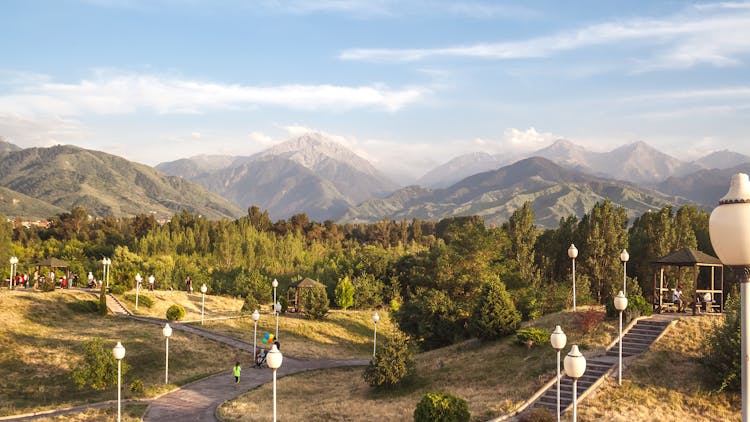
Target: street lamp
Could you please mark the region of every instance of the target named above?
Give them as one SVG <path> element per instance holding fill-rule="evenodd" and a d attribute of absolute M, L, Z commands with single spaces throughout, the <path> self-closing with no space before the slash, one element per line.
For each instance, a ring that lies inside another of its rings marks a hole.
<path fill-rule="evenodd" d="M 168 384 L 168 372 L 169 350 L 169 338 L 172 334 L 172 329 L 170 325 L 166 323 L 162 331 L 166 341 L 166 346 L 165 351 L 166 349 L 165 362 L 165 384 Z"/>
<path fill-rule="evenodd" d="M 201 324 L 202 326 L 204 322 L 204 318 L 205 298 L 205 294 L 207 291 L 207 286 L 204 284 L 202 284 L 201 289 L 200 289 L 202 293 L 202 300 L 201 319 Z"/>
<path fill-rule="evenodd" d="M 120 422 L 121 420 L 121 363 L 126 351 L 119 340 L 116 345 L 113 349 L 113 353 L 114 357 L 118 362 L 118 385 L 117 390 L 118 394 L 117 399 L 118 400 L 117 407 L 117 421 Z"/>
<path fill-rule="evenodd" d="M 377 324 L 380 318 L 378 313 L 377 312 L 373 314 L 372 319 L 374 323 L 374 335 L 373 354 L 373 358 L 375 358 L 376 351 L 377 333 Z"/>
<path fill-rule="evenodd" d="M 622 342 L 623 338 L 622 331 L 622 317 L 623 311 L 627 308 L 628 300 L 623 291 L 620 291 L 614 299 L 614 303 L 615 307 L 619 312 L 619 355 L 618 378 L 618 384 L 621 385 L 622 383 Z"/>
<path fill-rule="evenodd" d="M 573 311 L 576 312 L 576 293 L 575 264 L 575 260 L 578 255 L 578 250 L 572 242 L 567 252 L 569 257 L 572 261 L 572 268 L 573 302 Z M 558 418 L 559 416 L 559 410 L 558 412 Z"/>
<path fill-rule="evenodd" d="M 278 283 L 277 279 L 275 279 L 272 281 L 273 293 L 273 302 L 274 304 L 277 302 L 276 295 L 276 288 L 278 287 Z"/>
<path fill-rule="evenodd" d="M 577 422 L 577 381 L 584 373 L 586 369 L 586 360 L 579 350 L 577 345 L 573 345 L 564 360 L 564 368 L 566 375 L 573 380 L 573 422 Z"/>
<path fill-rule="evenodd" d="M 560 422 L 560 388 L 561 376 L 560 372 L 561 350 L 565 347 L 567 340 L 567 336 L 558 324 L 555 329 L 551 334 L 550 338 L 550 342 L 552 346 L 557 352 L 557 421 Z"/>
<path fill-rule="evenodd" d="M 277 420 L 276 393 L 276 377 L 277 369 L 281 366 L 283 358 L 282 354 L 274 343 L 272 347 L 267 355 L 266 360 L 268 367 L 273 370 L 273 421 L 276 422 Z"/>
<path fill-rule="evenodd" d="M 279 321 L 279 315 L 281 311 L 282 307 L 280 303 L 276 302 L 274 305 L 274 310 L 276 318 L 276 326 L 275 337 L 278 341 Z"/>
<path fill-rule="evenodd" d="M 135 277 L 136 287 L 135 309 L 137 310 L 138 308 L 138 303 L 139 289 L 142 279 L 142 277 L 138 272 Z"/>
<path fill-rule="evenodd" d="M 106 287 L 107 289 L 109 286 L 109 267 L 111 264 L 111 259 L 104 257 L 101 262 L 102 262 L 103 266 L 103 278 L 105 279 Z"/>
<path fill-rule="evenodd" d="M 15 275 L 17 269 L 18 258 L 14 256 L 12 256 L 9 261 L 10 263 L 10 270 L 9 287 L 10 290 L 13 286 L 13 283 Z"/>
<path fill-rule="evenodd" d="M 626 286 L 626 280 L 627 276 L 626 273 L 626 269 L 627 263 L 629 259 L 629 254 L 626 249 L 623 249 L 621 253 L 620 254 L 620 259 L 623 263 L 623 292 L 625 295 L 627 291 Z"/>
<path fill-rule="evenodd" d="M 254 322 L 254 333 L 253 354 L 253 361 L 255 361 L 256 357 L 256 353 L 257 347 L 256 349 L 257 339 L 257 324 L 260 317 L 260 315 L 257 309 L 252 313 L 252 318 Z"/>
<path fill-rule="evenodd" d="M 750 180 L 747 174 L 739 173 L 732 176 L 728 193 L 721 199 L 718 206 L 712 211 L 709 221 L 709 232 L 712 245 L 722 263 L 732 267 L 739 272 L 740 277 L 741 333 L 741 378 L 742 404 L 742 422 L 750 422 L 750 405 L 749 401 L 750 381 L 748 369 L 748 361 L 750 357 L 748 346 L 748 321 L 750 314 L 748 285 L 750 277 Z"/>

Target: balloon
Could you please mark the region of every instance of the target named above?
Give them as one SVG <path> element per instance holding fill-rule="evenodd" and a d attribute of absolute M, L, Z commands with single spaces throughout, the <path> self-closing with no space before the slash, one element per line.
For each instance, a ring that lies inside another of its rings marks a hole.
<path fill-rule="evenodd" d="M 270 333 L 266 333 L 264 336 L 265 339 L 268 339 L 271 334 Z"/>
<path fill-rule="evenodd" d="M 269 341 L 265 338 L 263 338 L 262 341 L 263 344 L 267 344 L 267 341 Z"/>
<path fill-rule="evenodd" d="M 270 334 L 269 339 L 271 342 L 274 338 L 274 334 Z"/>

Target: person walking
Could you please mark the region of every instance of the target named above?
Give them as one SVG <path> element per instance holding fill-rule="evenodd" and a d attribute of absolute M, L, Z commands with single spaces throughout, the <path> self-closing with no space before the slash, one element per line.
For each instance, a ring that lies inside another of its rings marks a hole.
<path fill-rule="evenodd" d="M 238 362 L 237 360 L 236 364 L 233 369 L 233 373 L 235 380 L 235 384 L 239 384 L 240 380 L 241 368 L 239 360 Z"/>

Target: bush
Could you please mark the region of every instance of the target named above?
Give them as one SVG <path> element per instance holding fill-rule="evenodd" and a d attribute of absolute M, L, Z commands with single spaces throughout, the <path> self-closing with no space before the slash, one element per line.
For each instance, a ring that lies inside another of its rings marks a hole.
<path fill-rule="evenodd" d="M 639 293 L 635 292 L 635 293 L 627 295 L 628 301 L 628 305 L 626 309 L 623 313 L 624 317 L 628 321 L 641 316 L 649 316 L 652 314 L 653 308 L 651 304 Z M 606 302 L 606 313 L 608 318 L 617 318 L 619 313 L 614 306 L 614 300 L 612 299 Z"/>
<path fill-rule="evenodd" d="M 461 336 L 465 320 L 461 318 L 456 305 L 446 292 L 435 289 L 418 288 L 402 305 L 398 311 L 393 314 L 399 328 L 417 340 L 423 348 L 428 350 L 451 344 Z"/>
<path fill-rule="evenodd" d="M 130 385 L 130 391 L 136 396 L 143 396 L 145 392 L 145 388 L 143 382 L 139 379 L 135 379 Z"/>
<path fill-rule="evenodd" d="M 66 306 L 75 312 L 82 313 L 94 313 L 98 311 L 99 305 L 97 301 L 93 300 L 75 300 L 77 301 L 67 303 Z"/>
<path fill-rule="evenodd" d="M 125 293 L 125 292 L 127 289 L 125 285 L 112 285 L 109 290 L 113 294 L 117 294 L 119 295 Z"/>
<path fill-rule="evenodd" d="M 719 391 L 741 391 L 741 320 L 739 295 L 736 289 L 728 297 L 725 305 L 726 317 L 724 323 L 716 326 L 708 337 L 708 352 L 705 358 L 701 360 L 708 369 L 712 379 Z"/>
<path fill-rule="evenodd" d="M 246 314 L 250 314 L 256 310 L 260 309 L 260 305 L 258 301 L 252 294 L 248 294 L 243 301 L 243 305 L 241 309 L 241 313 Z"/>
<path fill-rule="evenodd" d="M 44 277 L 44 281 L 40 286 L 40 290 L 44 292 L 50 292 L 55 290 L 56 288 L 56 282 L 55 280 L 48 277 Z"/>
<path fill-rule="evenodd" d="M 329 301 L 325 288 L 321 287 L 309 288 L 301 289 L 300 298 L 300 306 L 306 317 L 313 320 L 319 320 L 325 317 L 329 309 L 328 307 Z"/>
<path fill-rule="evenodd" d="M 104 283 L 100 286 L 99 301 L 99 311 L 100 315 L 105 316 L 106 316 L 108 312 L 107 301 L 107 295 L 106 288 Z"/>
<path fill-rule="evenodd" d="M 363 373 L 363 378 L 371 387 L 387 388 L 395 386 L 399 384 L 413 373 L 415 368 L 413 353 L 409 347 L 407 339 L 405 335 L 397 331 L 389 338 L 384 341 L 377 351 L 373 359 Z"/>
<path fill-rule="evenodd" d="M 88 386 L 95 390 L 103 390 L 109 387 L 117 384 L 117 362 L 114 357 L 111 348 L 105 348 L 103 339 L 95 338 L 84 343 L 84 352 L 82 361 L 71 371 L 69 376 L 79 389 L 81 390 Z M 124 361 L 121 368 L 123 377 L 127 372 L 129 367 Z"/>
<path fill-rule="evenodd" d="M 139 294 L 138 297 L 138 302 L 139 306 L 145 306 L 150 309 L 153 305 L 153 300 L 149 296 L 141 294 Z M 135 303 L 135 299 L 136 295 L 134 294 L 128 294 L 124 296 L 125 300 L 132 303 Z"/>
<path fill-rule="evenodd" d="M 519 326 L 521 321 L 521 317 L 503 283 L 499 281 L 491 281 L 484 284 L 480 297 L 469 321 L 469 332 L 475 336 L 483 340 L 494 340 L 513 333 Z"/>
<path fill-rule="evenodd" d="M 417 405 L 414 411 L 414 422 L 466 422 L 470 420 L 470 414 L 466 400 L 448 393 L 442 392 L 437 393 L 429 393 L 424 395 Z"/>
<path fill-rule="evenodd" d="M 555 422 L 557 419 L 556 415 L 546 408 L 538 407 L 533 409 L 529 412 L 521 416 L 520 422 Z"/>
<path fill-rule="evenodd" d="M 541 345 L 549 343 L 551 333 L 545 330 L 533 327 L 516 331 L 516 335 L 518 343 L 526 346 L 530 348 L 534 345 Z"/>
<path fill-rule="evenodd" d="M 170 321 L 179 321 L 184 318 L 186 314 L 184 309 L 181 305 L 173 304 L 167 309 L 166 314 L 166 318 Z"/>
<path fill-rule="evenodd" d="M 575 313 L 575 322 L 577 329 L 586 332 L 592 330 L 604 320 L 605 314 L 601 312 L 596 309 L 589 309 L 585 311 L 579 311 Z"/>
<path fill-rule="evenodd" d="M 347 275 L 339 280 L 336 286 L 335 291 L 335 302 L 341 309 L 346 310 L 354 304 L 354 286 Z"/>

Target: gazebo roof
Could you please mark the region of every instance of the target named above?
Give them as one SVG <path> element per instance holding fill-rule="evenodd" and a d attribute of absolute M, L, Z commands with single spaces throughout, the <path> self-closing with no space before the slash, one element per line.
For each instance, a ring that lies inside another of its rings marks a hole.
<path fill-rule="evenodd" d="M 660 258 L 654 261 L 655 264 L 674 266 L 723 266 L 722 262 L 717 258 L 695 249 L 689 248 L 684 248 L 682 249 Z"/>
<path fill-rule="evenodd" d="M 35 264 L 38 266 L 57 268 L 65 268 L 69 267 L 69 266 L 68 262 L 53 257 L 45 260 Z"/>
<path fill-rule="evenodd" d="M 294 283 L 290 283 L 289 287 L 298 288 L 309 288 L 320 287 L 325 288 L 325 285 L 317 281 L 313 280 L 309 278 L 304 278 L 304 279 Z"/>

